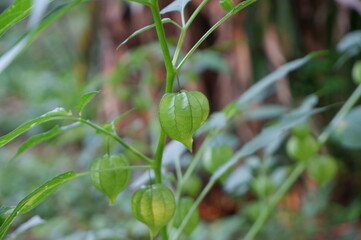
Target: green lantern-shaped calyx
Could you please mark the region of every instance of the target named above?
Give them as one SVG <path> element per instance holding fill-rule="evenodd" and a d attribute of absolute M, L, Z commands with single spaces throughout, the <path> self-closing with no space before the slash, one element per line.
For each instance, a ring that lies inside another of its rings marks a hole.
<path fill-rule="evenodd" d="M 127 186 L 129 182 L 130 178 L 130 170 L 121 167 L 128 167 L 129 165 L 128 161 L 125 156 L 121 154 L 110 156 L 106 154 L 102 157 L 95 159 L 91 166 L 91 171 L 97 171 L 91 174 L 91 179 L 94 186 L 101 192 L 108 196 L 110 205 L 114 204 L 119 193 L 123 191 Z"/>
<path fill-rule="evenodd" d="M 306 127 L 296 127 L 293 131 L 293 135 L 289 138 L 286 145 L 286 149 L 289 156 L 297 160 L 302 162 L 306 162 L 318 152 L 320 147 L 318 142 L 316 138 L 311 134 L 309 129 Z"/>
<path fill-rule="evenodd" d="M 187 91 L 183 90 L 178 93 L 169 93 L 164 95 L 160 103 L 159 116 L 161 126 L 163 130 L 169 137 L 182 143 L 192 152 L 193 134 L 198 128 L 203 125 L 207 118 L 209 113 L 209 104 L 205 95 L 198 91 Z"/>
<path fill-rule="evenodd" d="M 216 146 L 208 148 L 205 152 L 205 153 L 203 157 L 203 165 L 206 171 L 212 174 L 214 173 L 224 164 L 233 156 L 233 152 L 232 148 L 226 145 L 219 145 L 221 146 Z M 220 180 L 223 184 L 229 174 L 232 170 L 233 169 L 230 169 L 222 175 L 220 179 Z"/>
<path fill-rule="evenodd" d="M 315 155 L 309 162 L 307 168 L 309 175 L 321 185 L 325 185 L 326 184 L 330 181 L 337 175 L 338 167 L 337 162 L 332 156 L 326 155 Z"/>
<path fill-rule="evenodd" d="M 175 199 L 172 192 L 166 187 L 160 184 L 155 184 L 146 186 L 137 191 L 133 196 L 132 201 L 132 211 L 135 218 L 147 225 L 151 232 L 153 238 L 158 234 L 159 230 L 163 227 L 169 222 L 173 215 L 175 211 Z"/>

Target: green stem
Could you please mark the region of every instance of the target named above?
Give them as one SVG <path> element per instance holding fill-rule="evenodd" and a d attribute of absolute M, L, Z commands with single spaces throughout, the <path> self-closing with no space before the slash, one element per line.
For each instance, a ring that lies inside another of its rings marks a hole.
<path fill-rule="evenodd" d="M 172 61 L 164 29 L 160 14 L 160 12 L 157 0 L 153 0 L 151 6 L 150 6 L 156 29 L 156 30 L 163 56 L 166 70 L 167 74 L 166 84 L 166 88 L 165 92 L 170 94 L 173 90 L 173 83 L 175 74 L 175 70 Z"/>
<path fill-rule="evenodd" d="M 291 173 L 290 175 L 281 186 L 278 190 L 272 197 L 269 201 L 269 203 L 265 206 L 255 222 L 243 240 L 252 240 L 262 228 L 264 224 L 265 224 L 271 213 L 271 211 L 283 197 L 288 191 L 294 183 L 304 171 L 306 166 L 304 162 L 300 162 Z"/>
<path fill-rule="evenodd" d="M 158 143 L 157 148 L 154 159 L 155 159 L 155 166 L 154 170 L 155 176 L 155 182 L 158 183 L 162 183 L 162 179 L 161 168 L 163 154 L 164 148 L 166 141 L 166 134 L 161 129 L 161 131 Z"/>
<path fill-rule="evenodd" d="M 213 178 L 214 179 L 210 179 L 210 180 L 206 186 L 205 186 L 200 194 L 195 201 L 192 206 L 189 210 L 187 214 L 183 220 L 181 224 L 174 234 L 172 234 L 171 240 L 177 240 L 180 236 L 182 231 L 185 227 L 186 225 L 189 221 L 191 217 L 193 212 L 197 210 L 197 208 L 201 202 L 205 197 L 210 190 L 211 190 L 212 186 L 216 183 L 217 179 Z"/>
<path fill-rule="evenodd" d="M 240 3 L 233 9 L 229 12 L 223 17 L 205 33 L 191 49 L 181 61 L 176 68 L 177 73 L 188 60 L 193 54 L 197 49 L 211 33 L 215 30 L 224 22 L 241 10 L 253 3 L 257 1 L 258 0 L 247 0 L 245 1 Z"/>
<path fill-rule="evenodd" d="M 57 117 L 52 117 L 51 121 L 52 120 L 66 120 L 78 122 L 87 125 L 96 130 L 110 137 L 119 143 L 126 149 L 132 152 L 138 157 L 143 160 L 150 165 L 153 165 L 153 160 L 149 158 L 127 143 L 118 136 L 110 132 L 94 123 L 89 120 L 84 120 L 86 119 L 79 118 L 72 116 L 59 116 Z M 62 128 L 69 128 L 73 125 L 69 125 Z"/>
<path fill-rule="evenodd" d="M 188 21 L 187 22 L 185 26 L 186 29 L 188 29 L 196 17 L 207 3 L 210 1 L 208 0 L 204 0 L 196 9 L 192 14 Z"/>
<path fill-rule="evenodd" d="M 138 166 L 132 166 L 120 167 L 97 170 L 93 170 L 79 173 L 76 174 L 76 177 L 79 177 L 89 175 L 95 173 L 111 171 L 119 170 L 123 170 L 127 169 L 131 170 L 144 169 L 152 169 L 153 167 L 149 165 L 140 166 L 140 165 Z"/>
<path fill-rule="evenodd" d="M 180 52 L 182 48 L 187 31 L 190 26 L 196 17 L 202 9 L 209 1 L 210 0 L 204 0 L 197 8 L 193 13 L 185 25 L 184 22 L 184 15 L 182 11 L 182 27 L 181 32 L 177 45 L 174 56 L 173 57 L 173 62 L 172 60 L 173 65 L 176 65 L 177 62 L 179 57 Z"/>
<path fill-rule="evenodd" d="M 153 165 L 153 161 L 149 158 L 127 143 L 116 135 L 111 133 L 105 129 L 95 124 L 88 120 L 86 120 L 79 118 L 73 118 L 73 119 L 91 127 L 100 132 L 112 138 L 119 143 L 126 149 L 132 152 L 138 157 L 145 161 L 147 163 L 151 165 Z"/>
<path fill-rule="evenodd" d="M 173 64 L 175 65 L 177 63 L 181 49 L 182 49 L 183 44 L 186 34 L 187 30 L 183 27 L 181 30 L 181 32 L 176 48 L 173 58 L 172 63 Z"/>
<path fill-rule="evenodd" d="M 173 90 L 173 85 L 175 73 L 167 41 L 160 14 L 160 12 L 157 0 L 153 0 L 151 6 L 150 6 L 159 42 L 163 55 L 167 76 L 166 83 L 166 87 L 165 92 L 170 94 Z M 166 134 L 161 130 L 160 136 L 158 142 L 154 160 L 155 160 L 154 164 L 155 168 L 154 167 L 155 179 L 156 183 L 162 183 L 162 176 L 161 172 L 162 160 L 163 152 L 166 140 Z"/>
<path fill-rule="evenodd" d="M 345 116 L 352 108 L 356 103 L 359 99 L 361 95 L 361 83 L 352 94 L 347 101 L 342 107 L 330 123 L 324 132 L 320 135 L 318 141 L 322 144 L 324 144 L 330 136 L 332 132 L 334 129 Z"/>
<path fill-rule="evenodd" d="M 158 38 L 159 42 L 162 52 L 167 75 L 166 82 L 165 93 L 169 93 L 173 92 L 173 86 L 175 74 L 175 70 L 173 65 L 165 33 L 163 25 L 161 18 L 158 4 L 158 0 L 152 0 L 151 4 L 150 6 Z M 164 148 L 166 141 L 166 134 L 161 130 L 155 155 L 154 160 L 154 169 L 155 179 L 156 183 L 162 183 L 162 175 L 161 170 L 162 164 L 162 160 Z M 161 229 L 160 233 L 162 240 L 168 240 L 167 228 L 165 227 Z"/>
<path fill-rule="evenodd" d="M 247 234 L 242 240 L 253 240 L 258 233 L 262 228 L 271 214 L 271 210 L 276 207 L 277 204 L 293 185 L 300 176 L 301 176 L 305 169 L 305 163 L 302 162 L 297 164 L 297 165 L 293 171 L 290 175 L 284 182 L 270 200 L 269 204 L 265 210 L 259 215 L 256 221 L 251 228 Z M 334 129 L 357 102 L 361 96 L 361 86 L 360 84 L 343 106 L 335 116 L 330 123 L 326 129 L 322 132 L 318 138 L 318 141 L 323 145 L 331 135 L 331 134 Z"/>

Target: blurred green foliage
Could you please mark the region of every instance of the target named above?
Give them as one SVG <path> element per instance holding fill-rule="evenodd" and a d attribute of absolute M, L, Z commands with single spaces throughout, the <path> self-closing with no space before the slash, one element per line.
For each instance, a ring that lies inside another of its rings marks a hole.
<path fill-rule="evenodd" d="M 153 100 L 160 83 L 157 70 L 161 65 L 159 48 L 153 43 L 127 51 L 127 57 L 119 62 L 116 71 L 110 76 L 102 75 L 97 46 L 94 47 L 85 84 L 79 83 L 75 75 L 74 66 L 78 56 L 77 42 L 87 22 L 87 10 L 81 5 L 51 26 L 0 75 L 0 136 L 4 135 L 25 121 L 60 106 L 73 110 L 82 93 L 100 89 L 104 82 L 110 82 L 119 100 L 137 108 L 137 113 L 144 112 L 156 117 L 157 108 Z M 122 193 L 116 205 L 109 209 L 106 199 L 93 188 L 88 177 L 81 177 L 64 186 L 32 212 L 19 218 L 15 225 L 19 226 L 35 215 L 41 216 L 46 222 L 16 237 L 20 240 L 24 239 L 149 239 L 146 227 L 134 220 L 130 212 L 131 188 Z M 0 149 L 0 206 L 13 206 L 27 194 L 47 180 L 62 172 L 74 169 L 79 172 L 88 170 L 93 159 L 102 155 L 109 144 L 104 138 L 84 127 L 77 127 L 26 152 L 17 158 L 13 159 L 18 147 L 30 136 L 50 129 L 54 124 L 46 124 L 30 131 L 7 147 Z M 300 209 L 279 208 L 258 238 L 264 240 L 312 239 L 315 235 L 321 239 L 331 239 L 335 227 L 347 222 L 346 231 L 337 239 L 347 240 L 356 239 L 358 232 L 357 224 L 361 214 L 361 195 L 356 189 L 349 198 L 345 192 L 337 192 L 339 201 L 330 202 L 333 186 L 346 183 L 342 182 L 317 191 L 309 191 L 303 195 Z M 360 49 L 351 56 L 346 49 L 340 52 L 333 50 L 325 57 L 316 59 L 291 75 L 291 90 L 294 103 L 305 96 L 315 93 L 319 96 L 321 106 L 344 101 L 356 85 L 351 80 L 351 65 L 361 57 Z M 233 191 L 232 186 L 228 185 L 229 193 L 240 207 L 239 212 L 212 222 L 203 221 L 189 239 L 200 240 L 238 239 L 249 229 L 253 222 L 247 213 L 254 197 L 246 186 L 259 171 L 276 173 L 275 169 L 286 172 L 290 160 L 280 151 L 275 158 L 261 164 L 259 159 L 248 165 L 246 170 L 237 168 L 233 171 L 243 175 L 232 176 L 241 182 L 235 184 L 238 191 Z M 359 171 L 361 167 L 359 160 L 360 150 L 346 148 L 360 143 L 350 137 L 361 115 L 353 112 L 344 120 L 350 124 L 343 126 L 345 130 L 336 136 L 330 151 L 338 158 L 343 159 L 340 178 L 352 171 Z M 216 49 L 201 52 L 193 58 L 179 79 L 180 86 L 198 80 L 198 76 L 206 70 L 228 74 L 230 68 Z M 272 20 L 279 25 L 283 41 L 293 43 L 287 46 L 289 59 L 301 56 L 303 51 L 297 46 L 300 36 L 291 16 L 290 6 L 291 2 L 267 1 L 267 4 L 277 4 L 276 18 Z M 259 48 L 264 32 L 262 21 L 251 21 L 253 14 L 262 11 L 253 6 L 249 11 L 248 30 L 251 44 L 254 79 L 259 79 L 269 73 L 268 63 Z M 26 30 L 26 22 L 21 22 L 3 36 L 0 43 L 0 52 L 6 52 Z M 130 139 L 146 152 L 150 152 L 155 147 L 135 138 L 143 130 L 140 117 L 136 114 L 136 119 L 126 129 Z M 268 108 L 253 114 L 262 119 L 282 114 L 288 108 Z M 220 136 L 218 141 L 239 147 L 240 141 L 233 130 Z M 101 99 L 97 98 L 86 108 L 86 118 L 97 119 Z M 316 128 L 325 125 L 337 109 L 323 113 L 321 121 L 315 122 Z M 151 121 L 147 138 L 156 139 L 159 125 Z M 119 147 L 110 145 L 112 153 L 120 151 Z M 0 8 L 4 9 L 10 1 L 1 1 Z M 353 16 L 355 26 L 360 26 L 360 19 Z M 205 171 L 199 170 L 201 177 L 209 176 Z M 200 179 L 195 179 L 196 185 L 202 184 Z M 358 172 L 353 183 L 361 177 Z M 189 189 L 195 196 L 198 190 Z M 347 49 L 358 49 L 353 45 Z M 329 48 L 337 48 L 330 43 Z"/>

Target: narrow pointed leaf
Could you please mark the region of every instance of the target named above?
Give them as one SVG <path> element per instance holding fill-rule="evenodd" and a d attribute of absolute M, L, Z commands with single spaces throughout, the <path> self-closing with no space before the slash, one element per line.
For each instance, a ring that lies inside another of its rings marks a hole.
<path fill-rule="evenodd" d="M 219 3 L 220 5 L 225 11 L 230 12 L 234 7 L 235 6 L 233 1 L 231 0 L 219 0 Z"/>
<path fill-rule="evenodd" d="M 176 11 L 180 12 L 183 11 L 185 7 L 191 0 L 175 0 L 173 2 L 163 9 L 162 9 L 160 13 L 163 14 Z"/>
<path fill-rule="evenodd" d="M 55 21 L 72 9 L 72 8 L 81 3 L 88 0 L 75 0 L 68 3 L 62 5 L 58 7 L 45 17 L 36 28 L 29 31 L 22 37 L 21 37 L 13 47 L 3 54 L 0 58 L 0 73 L 9 65 L 10 65 L 15 58 L 28 46 L 35 40 L 37 36 L 39 36 L 41 32 L 49 26 Z"/>
<path fill-rule="evenodd" d="M 139 29 L 133 33 L 120 44 L 118 45 L 117 49 L 118 49 L 128 42 L 129 40 L 142 33 L 146 31 L 155 27 L 155 24 L 150 24 L 152 25 L 148 25 L 140 29 Z M 168 18 L 164 18 L 163 20 L 162 18 L 162 23 L 172 23 L 178 27 L 179 28 L 181 28 L 177 23 L 172 20 Z"/>
<path fill-rule="evenodd" d="M 6 219 L 0 228 L 0 239 L 3 239 L 12 223 L 19 214 L 23 214 L 30 211 L 61 186 L 77 176 L 74 171 L 70 171 L 65 173 L 61 174 L 49 181 L 48 181 L 21 200 L 12 212 Z"/>
<path fill-rule="evenodd" d="M 112 130 L 115 131 L 117 123 L 123 118 L 135 110 L 135 108 L 133 108 L 121 114 L 117 117 L 110 123 L 111 125 Z"/>
<path fill-rule="evenodd" d="M 250 88 L 239 98 L 238 103 L 239 106 L 243 106 L 254 100 L 261 100 L 261 98 L 266 97 L 265 93 L 273 83 L 280 79 L 284 77 L 289 73 L 303 66 L 312 59 L 316 57 L 323 52 L 314 52 L 302 58 L 294 60 L 290 62 L 285 64 L 270 74 L 260 80 Z"/>
<path fill-rule="evenodd" d="M 76 107 L 74 108 L 77 110 L 81 112 L 82 112 L 82 111 L 88 104 L 99 92 L 100 91 L 91 91 L 93 92 L 89 92 L 82 95 Z"/>
<path fill-rule="evenodd" d="M 16 0 L 13 4 L 8 7 L 0 16 L 0 37 L 9 29 L 15 24 L 23 19 L 29 15 L 31 11 L 32 7 L 32 0 Z"/>
<path fill-rule="evenodd" d="M 126 0 L 128 1 L 137 3 L 142 4 L 148 6 L 152 5 L 151 4 L 149 0 Z"/>
<path fill-rule="evenodd" d="M 57 125 L 48 131 L 31 137 L 25 142 L 20 146 L 15 156 L 16 157 L 17 157 L 23 153 L 30 148 L 31 148 L 37 145 L 54 137 L 59 134 L 63 130 Z"/>
<path fill-rule="evenodd" d="M 26 122 L 11 132 L 1 137 L 0 138 L 0 147 L 4 146 L 6 144 L 23 133 L 43 123 L 50 121 L 64 118 L 72 115 L 64 109 L 62 108 L 57 108 L 39 117 Z"/>

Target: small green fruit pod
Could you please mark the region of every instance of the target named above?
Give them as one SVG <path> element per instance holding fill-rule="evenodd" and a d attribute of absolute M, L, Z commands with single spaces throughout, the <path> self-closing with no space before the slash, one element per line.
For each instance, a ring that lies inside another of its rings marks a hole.
<path fill-rule="evenodd" d="M 204 168 L 208 173 L 212 174 L 215 172 L 232 157 L 234 152 L 233 151 L 231 147 L 227 145 L 218 145 L 220 146 L 209 147 L 205 152 L 203 158 L 203 164 Z M 226 179 L 229 174 L 232 170 L 230 168 L 228 171 L 221 176 L 220 181 L 223 183 Z"/>
<path fill-rule="evenodd" d="M 320 147 L 318 142 L 313 135 L 305 133 L 301 134 L 297 132 L 288 139 L 286 146 L 286 149 L 289 156 L 299 161 L 301 161 L 306 162 L 318 152 Z"/>
<path fill-rule="evenodd" d="M 337 174 L 338 168 L 337 162 L 332 156 L 326 155 L 316 155 L 308 162 L 307 169 L 308 174 L 322 186 L 326 184 L 332 180 Z"/>
<path fill-rule="evenodd" d="M 187 91 L 183 90 L 178 93 L 167 93 L 162 97 L 159 108 L 159 118 L 162 129 L 169 137 L 182 143 L 192 152 L 193 135 L 196 130 L 203 125 L 207 118 L 209 113 L 209 104 L 205 95 L 198 91 Z"/>
<path fill-rule="evenodd" d="M 132 198 L 132 212 L 136 219 L 148 226 L 150 230 L 153 239 L 157 234 L 158 234 L 159 230 L 167 224 L 173 216 L 176 208 L 174 195 L 170 189 L 161 184 L 152 184 L 154 185 L 149 185 L 142 188 L 135 193 Z"/>
<path fill-rule="evenodd" d="M 110 206 L 114 204 L 119 193 L 123 191 L 128 185 L 130 179 L 131 171 L 127 168 L 129 165 L 127 158 L 122 154 L 114 155 L 110 156 L 107 154 L 102 157 L 95 159 L 91 166 L 91 170 L 95 172 L 91 174 L 91 179 L 94 186 L 97 190 L 105 194 L 109 199 Z"/>
<path fill-rule="evenodd" d="M 262 175 L 254 179 L 251 183 L 251 188 L 256 195 L 261 199 L 263 199 L 271 195 L 273 192 L 275 188 L 275 187 L 272 181 L 268 176 Z"/>

